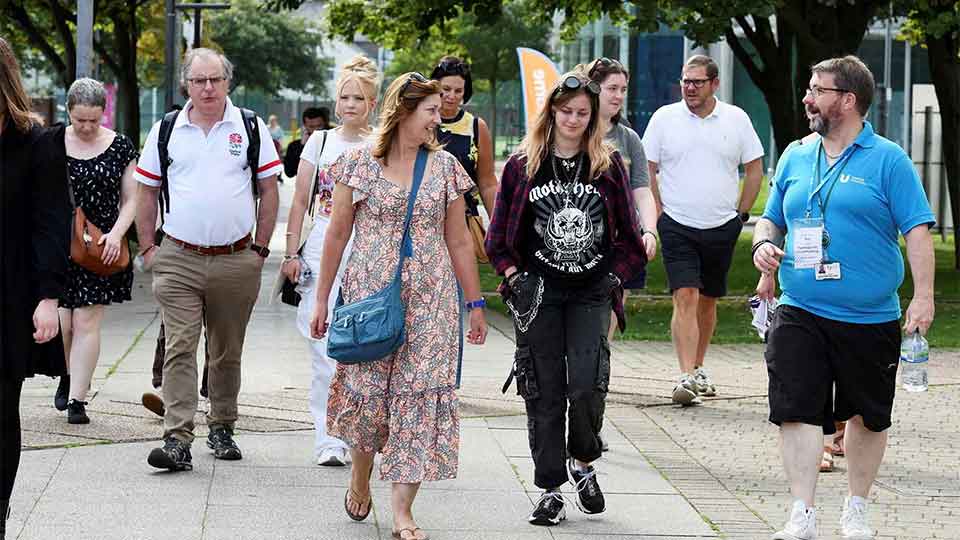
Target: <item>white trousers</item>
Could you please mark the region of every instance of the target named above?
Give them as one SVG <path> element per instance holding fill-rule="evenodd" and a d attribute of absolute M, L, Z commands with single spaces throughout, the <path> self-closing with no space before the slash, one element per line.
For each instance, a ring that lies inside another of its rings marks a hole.
<path fill-rule="evenodd" d="M 302 278 L 298 288 L 302 298 L 298 310 L 298 328 L 307 340 L 312 363 L 312 376 L 309 403 L 315 426 L 315 454 L 319 455 L 322 451 L 332 448 L 348 449 L 347 445 L 339 439 L 328 435 L 326 425 L 330 384 L 336 368 L 336 362 L 327 355 L 327 338 L 319 340 L 313 339 L 310 334 L 310 322 L 316 303 L 316 277 L 319 271 L 323 243 L 328 222 L 326 218 L 318 217 L 302 252 L 302 258 L 312 274 L 309 278 Z M 332 316 L 339 292 L 343 272 L 352 250 L 352 236 L 345 248 L 328 300 L 328 316 Z"/>

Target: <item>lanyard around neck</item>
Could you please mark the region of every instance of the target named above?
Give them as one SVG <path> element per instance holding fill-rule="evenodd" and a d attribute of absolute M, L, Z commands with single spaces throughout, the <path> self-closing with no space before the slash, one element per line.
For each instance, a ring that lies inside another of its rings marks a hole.
<path fill-rule="evenodd" d="M 827 171 L 825 176 L 821 177 L 820 165 L 821 159 L 821 155 L 824 151 L 823 144 L 821 139 L 818 147 L 810 183 L 810 192 L 808 196 L 806 211 L 806 216 L 810 218 L 812 207 L 813 197 L 817 197 L 822 219 L 825 219 L 826 209 L 834 189 L 840 178 L 846 166 L 849 162 L 856 150 L 855 145 L 849 149 L 841 159 L 841 162 L 835 162 Z M 833 180 L 825 198 L 820 195 L 822 188 L 830 181 L 829 177 L 831 172 L 837 169 L 837 173 L 833 176 Z"/>

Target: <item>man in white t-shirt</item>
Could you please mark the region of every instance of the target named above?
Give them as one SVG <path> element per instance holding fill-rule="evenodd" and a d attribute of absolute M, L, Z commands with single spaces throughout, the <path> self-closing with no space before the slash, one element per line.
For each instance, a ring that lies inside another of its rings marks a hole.
<path fill-rule="evenodd" d="M 695 54 L 683 66 L 681 83 L 683 100 L 660 108 L 651 118 L 642 140 L 648 161 L 651 185 L 661 211 L 657 227 L 660 238 L 662 257 L 673 298 L 672 337 L 682 374 L 672 393 L 673 402 L 683 405 L 700 403 L 699 395 L 716 396 L 716 389 L 703 367 L 704 357 L 716 324 L 716 303 L 726 292 L 726 279 L 737 240 L 761 186 L 763 148 L 748 116 L 738 107 L 719 101 L 714 95 L 719 86 L 718 67 L 710 57 Z M 745 167 L 744 189 L 739 189 L 739 165 Z"/>
<path fill-rule="evenodd" d="M 151 451 L 147 462 L 154 467 L 175 470 L 192 470 L 190 446 L 194 438 L 194 418 L 197 405 L 197 348 L 203 323 L 207 326 L 209 382 L 208 445 L 217 459 L 236 460 L 243 457 L 233 437 L 241 378 L 240 360 L 247 324 L 258 295 L 263 264 L 269 253 L 267 246 L 275 226 L 279 202 L 276 177 L 283 168 L 262 119 L 256 118 L 261 138 L 256 175 L 259 200 L 255 197 L 247 154 L 249 142 L 241 111 L 227 97 L 234 67 L 223 54 L 199 47 L 185 54 L 180 82 L 191 97 L 178 115 L 169 136 L 166 202 L 163 217 L 164 240 L 160 246 L 155 245 L 155 227 L 162 182 L 158 143 L 160 122 L 152 126 L 134 174 L 139 183 L 137 224 L 144 267 L 153 269 L 153 290 L 160 305 L 166 333 L 166 348 L 163 371 L 164 445 Z"/>

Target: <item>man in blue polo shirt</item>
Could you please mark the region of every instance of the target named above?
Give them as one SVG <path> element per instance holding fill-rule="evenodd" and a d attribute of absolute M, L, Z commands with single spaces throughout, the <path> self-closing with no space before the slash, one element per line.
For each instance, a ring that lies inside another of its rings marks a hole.
<path fill-rule="evenodd" d="M 825 416 L 847 421 L 845 440 L 849 488 L 840 522 L 843 539 L 873 539 L 875 534 L 866 521 L 866 500 L 881 463 L 890 426 L 901 335 L 898 291 L 904 276 L 904 265 L 898 244 L 899 234 L 905 236 L 915 292 L 906 313 L 905 331 L 925 334 L 933 319 L 934 252 L 929 228 L 935 221 L 912 161 L 899 146 L 876 134 L 864 119 L 876 89 L 871 71 L 855 56 L 826 60 L 815 65 L 804 102 L 811 130 L 820 135 L 802 144 L 791 145 L 779 163 L 765 211 L 754 232 L 753 262 L 762 275 L 756 291 L 762 298 L 772 298 L 775 292 L 774 270 L 778 272 L 782 290 L 781 302 L 767 335 L 766 359 L 769 377 L 770 421 L 779 425 L 785 471 L 794 501 L 788 523 L 772 537 L 781 540 L 814 540 L 817 535 L 814 496 L 822 448 L 822 426 Z M 835 384 L 835 400 L 829 395 Z"/>

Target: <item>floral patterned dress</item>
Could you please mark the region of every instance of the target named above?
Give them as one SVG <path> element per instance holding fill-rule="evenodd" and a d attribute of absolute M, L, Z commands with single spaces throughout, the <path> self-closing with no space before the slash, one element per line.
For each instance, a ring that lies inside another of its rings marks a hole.
<path fill-rule="evenodd" d="M 406 307 L 406 342 L 392 355 L 380 361 L 353 365 L 338 364 L 331 387 L 327 420 L 329 433 L 362 452 L 382 452 L 380 475 L 383 481 L 411 483 L 455 478 L 458 469 L 459 419 L 455 387 L 460 341 L 460 314 L 456 279 L 444 236 L 447 207 L 474 185 L 456 159 L 444 150 L 432 154 L 415 203 L 411 227 L 413 255 L 405 260 L 402 272 L 402 299 Z M 357 301 L 385 288 L 394 276 L 402 239 L 408 192 L 385 178 L 368 146 L 343 154 L 327 173 L 338 182 L 353 188 L 355 215 L 353 248 L 341 283 L 345 303 Z"/>

